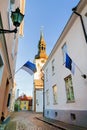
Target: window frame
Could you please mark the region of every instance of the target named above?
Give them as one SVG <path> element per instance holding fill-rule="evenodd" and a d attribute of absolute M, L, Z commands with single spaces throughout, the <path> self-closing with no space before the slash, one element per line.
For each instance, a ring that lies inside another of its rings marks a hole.
<path fill-rule="evenodd" d="M 45 75 L 46 78 L 46 81 L 48 81 L 48 67 L 46 70 L 46 75 L 45 73 L 46 77 Z"/>
<path fill-rule="evenodd" d="M 74 90 L 73 87 L 72 76 L 70 75 L 64 78 L 65 83 L 66 93 L 67 103 L 70 103 L 75 102 Z"/>
<path fill-rule="evenodd" d="M 67 45 L 66 42 L 65 42 L 62 47 L 62 51 L 63 59 L 63 64 L 65 64 L 66 60 L 66 53 L 68 53 L 67 49 Z"/>
<path fill-rule="evenodd" d="M 0 85 L 2 80 L 4 67 L 4 62 L 1 52 L 0 53 Z"/>
<path fill-rule="evenodd" d="M 58 89 L 56 84 L 52 86 L 53 94 L 53 103 L 54 105 L 58 104 L 58 96 L 57 89 Z M 55 88 L 55 87 L 56 87 L 57 88 Z M 56 92 L 55 90 L 56 89 Z"/>
<path fill-rule="evenodd" d="M 55 59 L 53 59 L 51 63 L 52 71 L 52 75 L 56 74 L 55 73 Z"/>
<path fill-rule="evenodd" d="M 50 103 L 50 101 L 49 98 L 50 100 L 49 95 L 49 89 L 47 89 L 46 92 L 46 105 L 49 105 Z"/>

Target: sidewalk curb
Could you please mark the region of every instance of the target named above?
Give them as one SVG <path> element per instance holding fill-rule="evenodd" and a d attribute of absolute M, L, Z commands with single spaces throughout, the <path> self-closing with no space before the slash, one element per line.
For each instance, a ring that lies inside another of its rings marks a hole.
<path fill-rule="evenodd" d="M 0 124 L 0 130 L 4 130 L 6 126 L 6 124 Z"/>
<path fill-rule="evenodd" d="M 87 128 L 84 127 L 76 126 L 68 124 L 64 124 L 64 122 L 61 122 L 61 125 L 58 121 L 57 123 L 53 122 L 48 119 L 46 119 L 42 117 L 34 117 L 37 119 L 44 122 L 49 124 L 50 125 L 51 125 L 62 130 L 87 130 Z M 59 123 L 59 124 L 58 125 L 58 123 Z"/>
<path fill-rule="evenodd" d="M 36 119 L 40 120 L 48 124 L 58 128 L 62 130 L 69 130 L 69 129 L 59 125 L 57 125 L 51 122 L 49 122 L 40 118 L 36 117 Z"/>
<path fill-rule="evenodd" d="M 0 125 L 0 130 L 5 130 L 5 129 L 7 125 L 10 121 L 10 116 L 6 117 L 6 118 Z"/>

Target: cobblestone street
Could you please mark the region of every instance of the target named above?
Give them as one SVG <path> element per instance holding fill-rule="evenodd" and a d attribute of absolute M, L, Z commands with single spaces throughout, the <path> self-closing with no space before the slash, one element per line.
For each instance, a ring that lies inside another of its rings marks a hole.
<path fill-rule="evenodd" d="M 6 129 L 4 129 L 0 127 L 0 130 L 87 130 L 87 128 L 82 127 L 73 125 L 67 124 L 63 122 L 58 121 L 50 119 L 48 119 L 44 117 L 43 116 L 41 113 L 38 113 L 38 114 L 31 111 L 21 111 L 19 112 L 15 112 L 11 113 L 11 117 L 9 123 L 7 123 L 6 127 L 4 128 Z"/>
<path fill-rule="evenodd" d="M 11 119 L 7 126 L 6 125 L 6 129 L 4 130 L 61 130 L 57 128 L 52 126 L 53 125 L 50 125 L 37 119 L 36 118 L 36 117 L 40 117 L 41 115 L 42 114 L 38 114 L 31 112 L 25 111 L 27 112 L 22 111 L 24 112 L 20 112 L 12 113 L 11 115 Z"/>

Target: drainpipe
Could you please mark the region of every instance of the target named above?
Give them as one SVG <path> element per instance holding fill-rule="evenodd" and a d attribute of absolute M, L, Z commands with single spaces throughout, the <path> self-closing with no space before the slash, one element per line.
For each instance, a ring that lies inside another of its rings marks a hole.
<path fill-rule="evenodd" d="M 7 61 L 10 74 L 10 76 L 12 76 L 11 67 L 10 65 L 8 52 L 6 43 L 5 36 L 3 34 L 4 42 L 4 47 L 6 48 L 4 48 L 6 52 L 7 57 Z M 12 81 L 13 83 L 13 79 L 12 77 Z M 9 79 L 10 79 L 10 78 L 9 77 Z"/>
<path fill-rule="evenodd" d="M 44 78 L 43 80 L 43 118 L 45 115 L 45 89 L 44 86 L 45 88 L 44 82 Z M 43 75 L 43 77 L 44 77 L 44 76 Z"/>
<path fill-rule="evenodd" d="M 87 44 L 87 37 L 85 28 L 83 20 L 82 15 L 81 16 L 78 12 L 74 11 L 76 10 L 76 7 L 72 9 L 73 13 L 74 13 L 80 17 L 81 23 L 83 29 L 84 35 L 86 42 Z"/>
<path fill-rule="evenodd" d="M 41 70 L 42 74 L 42 77 L 41 78 L 43 82 L 43 116 L 44 118 L 45 110 L 45 90 L 44 86 L 45 88 L 44 81 L 44 74 L 43 70 Z"/>

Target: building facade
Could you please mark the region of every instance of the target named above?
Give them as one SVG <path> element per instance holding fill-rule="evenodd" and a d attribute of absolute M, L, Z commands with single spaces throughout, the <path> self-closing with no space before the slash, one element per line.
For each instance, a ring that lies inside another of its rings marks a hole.
<path fill-rule="evenodd" d="M 5 33 L 0 33 L 0 115 L 1 117 L 1 113 L 4 112 L 5 118 L 7 118 L 10 112 L 11 105 L 11 101 L 12 93 L 14 85 L 14 76 L 16 64 L 17 51 L 18 43 L 18 33 L 14 34 L 15 33 L 9 33 L 9 34 L 7 33 L 3 34 Z M 20 9 L 20 1 L 18 0 L 19 1 L 11 0 L 6 0 L 4 1 L 0 0 L 0 28 L 3 29 L 12 30 L 16 27 L 14 27 L 11 19 L 11 11 L 15 11 L 15 10 L 18 6 Z"/>
<path fill-rule="evenodd" d="M 11 95 L 11 100 L 10 111 L 14 111 L 15 98 L 16 87 L 16 83 L 14 81 L 14 84 Z"/>
<path fill-rule="evenodd" d="M 46 44 L 44 40 L 43 34 L 41 31 L 40 38 L 38 45 L 38 53 L 35 57 L 34 63 L 36 64 L 37 71 L 38 72 L 34 73 L 34 83 L 33 98 L 33 110 L 36 112 L 43 112 L 43 77 L 42 68 L 45 63 L 47 59 L 46 48 Z"/>
<path fill-rule="evenodd" d="M 23 95 L 17 98 L 19 99 L 16 100 L 16 104 L 17 102 L 20 107 L 18 108 L 21 110 L 26 110 L 24 111 L 28 110 L 32 110 L 32 97 L 28 96 L 26 96 L 25 94 Z"/>
<path fill-rule="evenodd" d="M 45 117 L 55 119 L 64 122 L 85 127 L 87 127 L 87 120 L 86 122 L 87 114 L 87 106 L 86 102 L 87 96 L 86 91 L 87 93 L 87 59 L 86 61 L 87 53 L 87 1 L 85 0 L 81 0 L 78 4 L 76 8 L 74 8 L 74 12 L 72 14 L 63 31 L 56 43 L 49 56 L 48 59 L 43 68 L 44 72 L 44 82 L 45 104 L 45 108 L 44 113 Z M 77 11 L 78 14 L 76 14 Z M 86 33 L 86 38 L 85 36 Z"/>

